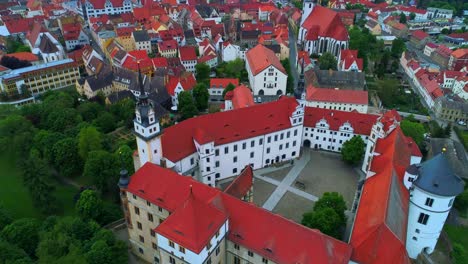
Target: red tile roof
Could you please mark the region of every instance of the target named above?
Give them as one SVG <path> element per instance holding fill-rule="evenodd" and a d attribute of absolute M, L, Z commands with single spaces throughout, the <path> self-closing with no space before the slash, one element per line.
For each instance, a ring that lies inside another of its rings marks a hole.
<path fill-rule="evenodd" d="M 234 85 L 234 86 L 238 86 L 239 84 L 239 79 L 235 78 L 211 78 L 210 81 L 210 88 L 226 88 L 230 83 Z"/>
<path fill-rule="evenodd" d="M 170 40 L 163 41 L 158 43 L 158 47 L 159 51 L 164 51 L 177 49 L 178 48 L 177 41 L 172 39 Z"/>
<path fill-rule="evenodd" d="M 146 50 L 133 50 L 128 52 L 129 56 L 133 57 L 137 60 L 140 60 L 149 59 L 148 55 Z"/>
<path fill-rule="evenodd" d="M 230 195 L 239 199 L 242 199 L 249 191 L 252 188 L 253 184 L 253 171 L 251 166 L 247 166 L 231 183 L 224 191 L 224 193 L 226 193 Z"/>
<path fill-rule="evenodd" d="M 151 59 L 155 68 L 167 68 L 168 66 L 168 61 L 166 57 L 156 57 Z"/>
<path fill-rule="evenodd" d="M 316 5 L 310 15 L 306 19 L 303 24 L 302 27 L 309 31 L 313 31 L 319 36 L 324 37 L 328 37 L 336 39 L 341 41 L 345 41 L 349 39 L 348 33 L 337 12 L 322 6 Z"/>
<path fill-rule="evenodd" d="M 135 29 L 134 27 L 121 27 L 116 29 L 116 33 L 118 37 L 130 37 Z"/>
<path fill-rule="evenodd" d="M 224 220 L 223 216 L 228 216 L 229 223 L 228 239 L 276 263 L 321 263 L 348 264 L 352 249 L 348 244 L 323 234 L 317 230 L 310 229 L 249 203 L 244 202 L 215 188 L 210 187 L 194 180 L 190 177 L 182 176 L 171 170 L 162 168 L 151 163 L 147 163 L 130 178 L 128 191 L 152 203 L 168 210 L 172 213 L 160 226 L 155 229 L 157 233 L 162 229 L 164 235 L 168 233 L 175 234 L 174 229 L 182 228 L 187 236 L 182 237 L 178 235 L 174 241 L 189 249 L 199 247 L 204 238 L 214 235 L 213 228 L 208 228 L 210 222 L 216 227 Z M 191 192 L 193 197 L 186 202 Z M 184 205 L 188 206 L 188 209 L 184 209 Z M 200 219 L 191 219 L 193 216 Z M 170 219 L 175 216 L 175 220 Z M 163 226 L 167 223 L 167 227 Z"/>
<path fill-rule="evenodd" d="M 432 42 L 430 42 L 425 45 L 428 46 L 430 48 L 434 49 L 438 47 L 438 45 Z"/>
<path fill-rule="evenodd" d="M 14 53 L 6 54 L 3 56 L 14 57 L 20 60 L 25 60 L 31 62 L 36 62 L 39 60 L 38 57 L 34 54 L 30 52 L 18 52 Z"/>
<path fill-rule="evenodd" d="M 2 65 L 0 65 L 0 72 L 6 71 L 10 70 L 10 69 Z"/>
<path fill-rule="evenodd" d="M 466 49 L 458 49 L 454 51 L 451 55 L 452 56 L 455 58 L 459 59 L 467 56 L 468 54 L 468 48 L 464 48 Z"/>
<path fill-rule="evenodd" d="M 368 105 L 368 91 L 348 90 L 343 90 L 324 88 L 317 88 L 311 85 L 309 85 L 306 91 L 306 100 L 309 101 L 332 102 L 340 103 L 361 104 Z"/>
<path fill-rule="evenodd" d="M 354 134 L 365 135 L 370 135 L 372 127 L 376 122 L 376 121 L 379 116 L 370 114 L 364 114 L 356 112 L 357 111 L 349 112 L 326 109 L 311 107 L 306 107 L 305 110 L 304 122 L 304 126 L 311 127 L 315 127 L 320 120 L 325 119 L 329 125 L 331 130 L 337 131 L 344 123 L 348 122 L 352 126 L 354 130 Z"/>
<path fill-rule="evenodd" d="M 430 36 L 425 32 L 421 30 L 415 30 L 417 31 L 413 31 L 411 35 L 417 39 L 420 40 L 422 40 Z"/>
<path fill-rule="evenodd" d="M 341 51 L 341 63 L 344 64 L 344 68 L 347 69 L 349 69 L 351 65 L 355 62 L 356 62 L 358 69 L 362 71 L 363 69 L 363 60 L 362 58 L 358 58 L 358 52 L 357 50 L 353 50 L 345 49 Z"/>
<path fill-rule="evenodd" d="M 193 140 L 195 128 L 201 129 L 216 145 L 220 145 L 277 131 L 286 129 L 291 127 L 290 116 L 298 104 L 295 99 L 283 96 L 277 101 L 229 111 L 200 116 L 186 120 L 166 129 L 162 136 L 162 143 L 163 155 L 172 162 L 176 162 L 189 155 L 196 152 L 195 146 Z M 243 116 L 249 116 L 249 119 L 241 118 Z"/>
<path fill-rule="evenodd" d="M 186 73 L 185 75 L 178 77 L 174 76 L 170 76 L 166 88 L 168 92 L 171 96 L 175 96 L 175 90 L 178 84 L 180 83 L 182 87 L 185 91 L 191 90 L 196 84 L 196 80 L 192 73 Z"/>
<path fill-rule="evenodd" d="M 463 32 L 465 33 L 454 33 L 447 35 L 452 38 L 465 39 L 463 40 L 468 41 L 468 32 Z"/>
<path fill-rule="evenodd" d="M 436 51 L 438 53 L 442 56 L 447 57 L 449 57 L 451 55 L 452 51 L 451 49 L 444 45 L 439 45 L 439 46 Z"/>
<path fill-rule="evenodd" d="M 96 9 L 104 9 L 106 1 L 107 0 L 89 0 L 89 1 L 93 6 Z M 123 0 L 110 0 L 114 8 L 117 7 L 123 7 Z"/>
<path fill-rule="evenodd" d="M 251 49 L 246 52 L 246 57 L 251 68 L 253 75 L 256 75 L 268 67 L 272 65 L 280 71 L 286 74 L 286 72 L 280 61 L 273 51 L 260 44 Z"/>
<path fill-rule="evenodd" d="M 196 50 L 195 47 L 191 46 L 186 46 L 182 47 L 179 47 L 179 56 L 182 62 L 183 61 L 188 61 L 197 60 Z"/>
<path fill-rule="evenodd" d="M 419 14 L 426 14 L 427 11 L 423 9 L 419 9 L 415 7 L 411 6 L 407 6 L 399 5 L 401 6 L 397 6 L 397 8 L 399 11 L 412 13 Z"/>
<path fill-rule="evenodd" d="M 254 101 L 253 97 L 252 92 L 249 88 L 244 85 L 241 85 L 237 87 L 232 91 L 233 93 L 232 102 L 234 109 L 238 109 L 240 108 L 253 106 L 255 104 Z"/>
<path fill-rule="evenodd" d="M 210 55 L 205 55 L 201 57 L 198 59 L 198 63 L 205 63 L 211 60 L 216 59 L 217 59 L 217 56 L 212 54 L 208 54 Z"/>
<path fill-rule="evenodd" d="M 405 246 L 409 195 L 403 184 L 403 178 L 405 170 L 410 164 L 411 149 L 408 145 L 407 140 L 398 126 L 386 138 L 377 140 L 375 152 L 380 154 L 373 157 L 370 170 L 376 173 L 365 181 L 362 192 L 350 242 L 353 247 L 352 260 L 361 263 L 370 263 L 392 264 L 396 263 L 411 264 Z"/>
<path fill-rule="evenodd" d="M 31 44 L 32 45 L 34 46 L 40 34 L 40 33 L 47 32 L 47 31 L 43 24 L 39 23 L 35 23 L 32 28 L 27 34 L 27 38 Z"/>

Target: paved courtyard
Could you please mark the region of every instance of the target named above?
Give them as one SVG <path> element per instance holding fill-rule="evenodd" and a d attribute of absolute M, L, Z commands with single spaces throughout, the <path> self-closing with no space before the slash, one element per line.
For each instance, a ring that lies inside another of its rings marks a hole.
<path fill-rule="evenodd" d="M 295 160 L 293 165 L 289 164 L 278 167 L 271 167 L 254 171 L 254 203 L 268 210 L 300 223 L 302 218 L 302 214 L 312 209 L 315 201 L 319 199 L 325 192 L 337 192 L 342 194 L 349 208 L 353 201 L 359 178 L 358 171 L 343 162 L 339 153 L 334 153 L 319 151 L 305 150 L 299 160 Z"/>

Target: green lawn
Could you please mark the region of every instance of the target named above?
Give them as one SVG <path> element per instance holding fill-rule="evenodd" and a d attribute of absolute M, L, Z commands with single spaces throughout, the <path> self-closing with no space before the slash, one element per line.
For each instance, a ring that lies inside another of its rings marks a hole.
<path fill-rule="evenodd" d="M 462 246 L 464 249 L 465 254 L 462 258 L 461 262 L 457 262 L 460 263 L 468 263 L 467 256 L 468 250 L 468 227 L 460 226 L 445 225 L 444 229 L 448 235 L 452 243 L 452 245 L 456 243 Z"/>
<path fill-rule="evenodd" d="M 16 166 L 15 158 L 7 155 L 9 154 L 4 154 L 0 156 L 0 202 L 12 214 L 14 218 L 29 217 L 40 217 L 40 214 L 37 209 L 33 206 L 31 198 L 27 189 L 23 184 L 21 174 L 19 170 Z"/>
<path fill-rule="evenodd" d="M 40 213 L 38 209 L 33 206 L 31 197 L 27 188 L 23 185 L 21 173 L 16 166 L 16 162 L 14 157 L 10 157 L 4 153 L 0 158 L 0 203 L 11 213 L 14 218 L 30 217 L 39 218 L 43 217 Z M 73 196 L 77 193 L 77 189 L 70 186 L 66 186 L 56 183 L 55 195 L 61 209 L 59 212 L 60 215 L 74 215 L 74 203 Z"/>

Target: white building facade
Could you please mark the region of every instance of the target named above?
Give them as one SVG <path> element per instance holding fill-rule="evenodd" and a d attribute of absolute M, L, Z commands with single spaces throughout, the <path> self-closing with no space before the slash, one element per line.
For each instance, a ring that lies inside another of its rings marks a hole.
<path fill-rule="evenodd" d="M 132 2 L 129 0 L 123 0 L 121 4 L 119 5 L 115 5 L 114 7 L 113 2 L 109 1 L 111 0 L 107 0 L 104 2 L 104 6 L 101 6 L 101 2 L 92 0 L 87 0 L 85 4 L 86 11 L 88 18 L 91 17 L 97 17 L 104 14 L 111 15 L 126 13 L 128 13 L 132 12 Z"/>

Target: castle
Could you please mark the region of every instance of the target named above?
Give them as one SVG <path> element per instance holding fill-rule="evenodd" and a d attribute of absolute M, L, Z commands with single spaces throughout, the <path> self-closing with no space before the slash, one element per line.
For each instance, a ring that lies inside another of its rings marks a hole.
<path fill-rule="evenodd" d="M 380 116 L 307 107 L 299 99 L 282 97 L 277 101 L 229 111 L 201 116 L 186 120 L 163 130 L 149 100 L 142 92 L 136 106 L 135 130 L 138 145 L 137 164 L 139 168 L 131 178 L 123 172 L 119 184 L 132 250 L 146 261 L 154 263 L 392 263 L 408 263 L 422 252 L 432 253 L 455 197 L 464 190 L 462 180 L 450 169 L 443 154 L 421 163 L 421 152 L 411 138 L 404 136 L 399 126 L 401 118 L 396 111 L 389 111 Z M 339 152 L 341 145 L 355 135 L 360 136 L 367 144 L 362 168 L 367 178 L 358 190 L 358 197 L 352 211 L 356 212 L 349 243 L 342 242 L 321 233 L 317 230 L 309 229 L 251 204 L 253 170 L 279 162 L 292 160 L 300 156 L 302 146 Z M 231 186 L 223 192 L 215 187 L 218 180 L 236 176 Z"/>

